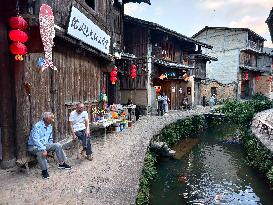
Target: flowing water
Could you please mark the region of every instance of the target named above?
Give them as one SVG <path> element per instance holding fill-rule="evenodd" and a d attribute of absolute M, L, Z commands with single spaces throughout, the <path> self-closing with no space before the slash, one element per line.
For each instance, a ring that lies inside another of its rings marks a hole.
<path fill-rule="evenodd" d="M 252 205 L 256 204 L 269 205 L 273 205 L 273 193 L 263 178 L 256 173 L 254 169 L 248 166 L 245 160 L 246 156 L 240 144 L 230 143 L 229 139 L 234 136 L 235 126 L 226 125 L 225 126 L 216 128 L 210 128 L 206 131 L 195 138 L 183 140 L 174 148 L 177 152 L 176 159 L 171 160 L 167 159 L 160 160 L 158 164 L 158 175 L 152 184 L 150 205 L 181 205 L 185 204 L 200 205 L 220 204 L 237 205 Z"/>

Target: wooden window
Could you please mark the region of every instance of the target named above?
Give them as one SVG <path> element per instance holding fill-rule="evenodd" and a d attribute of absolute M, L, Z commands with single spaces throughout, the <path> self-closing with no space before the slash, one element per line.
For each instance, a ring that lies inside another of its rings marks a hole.
<path fill-rule="evenodd" d="M 183 59 L 182 60 L 183 64 L 188 65 L 189 63 L 189 53 L 187 52 L 183 52 Z"/>
<path fill-rule="evenodd" d="M 95 0 L 85 0 L 86 4 L 94 10 L 95 10 Z"/>
<path fill-rule="evenodd" d="M 175 53 L 175 48 L 173 44 L 169 42 L 163 42 L 162 45 L 162 57 L 165 59 L 174 61 Z"/>
<path fill-rule="evenodd" d="M 248 53 L 241 53 L 240 56 L 240 64 L 247 66 L 251 66 L 256 67 L 257 65 L 256 55 Z"/>

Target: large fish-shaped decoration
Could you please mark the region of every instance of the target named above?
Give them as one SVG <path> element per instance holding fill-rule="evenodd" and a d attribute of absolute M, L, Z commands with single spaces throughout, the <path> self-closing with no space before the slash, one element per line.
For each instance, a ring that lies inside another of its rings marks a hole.
<path fill-rule="evenodd" d="M 42 4 L 40 8 L 39 17 L 40 29 L 40 33 L 42 41 L 44 47 L 45 57 L 45 61 L 41 69 L 43 71 L 49 67 L 53 69 L 53 70 L 57 70 L 57 69 L 53 64 L 52 53 L 52 49 L 54 44 L 53 39 L 55 37 L 54 22 L 54 18 L 52 10 L 50 6 L 45 4 Z"/>

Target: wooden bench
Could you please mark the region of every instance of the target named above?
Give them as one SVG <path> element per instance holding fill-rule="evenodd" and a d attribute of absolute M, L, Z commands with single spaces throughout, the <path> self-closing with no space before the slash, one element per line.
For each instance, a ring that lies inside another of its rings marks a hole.
<path fill-rule="evenodd" d="M 30 174 L 29 168 L 29 164 L 34 163 L 38 162 L 37 161 L 36 156 L 27 152 L 26 156 L 23 157 L 16 160 L 16 164 L 19 171 L 25 170 L 28 175 Z M 48 152 L 48 153 L 47 157 L 51 158 L 55 161 L 56 161 L 54 152 L 52 151 Z"/>

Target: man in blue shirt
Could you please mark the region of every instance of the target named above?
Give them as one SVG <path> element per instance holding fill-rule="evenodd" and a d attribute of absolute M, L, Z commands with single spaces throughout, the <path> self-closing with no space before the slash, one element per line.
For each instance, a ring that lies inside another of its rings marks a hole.
<path fill-rule="evenodd" d="M 57 157 L 60 163 L 59 164 L 58 168 L 61 169 L 72 169 L 70 168 L 72 167 L 65 163 L 66 159 L 67 159 L 65 154 L 60 144 L 58 143 L 53 143 L 52 130 L 52 124 L 54 121 L 54 117 L 53 113 L 49 112 L 44 112 L 42 115 L 42 120 L 41 120 L 34 125 L 31 131 L 28 141 L 28 151 L 31 153 L 36 155 L 39 165 L 42 170 L 42 174 L 43 178 L 49 178 L 48 170 L 48 166 L 46 158 L 47 156 L 47 151 L 52 151 L 56 152 Z"/>

